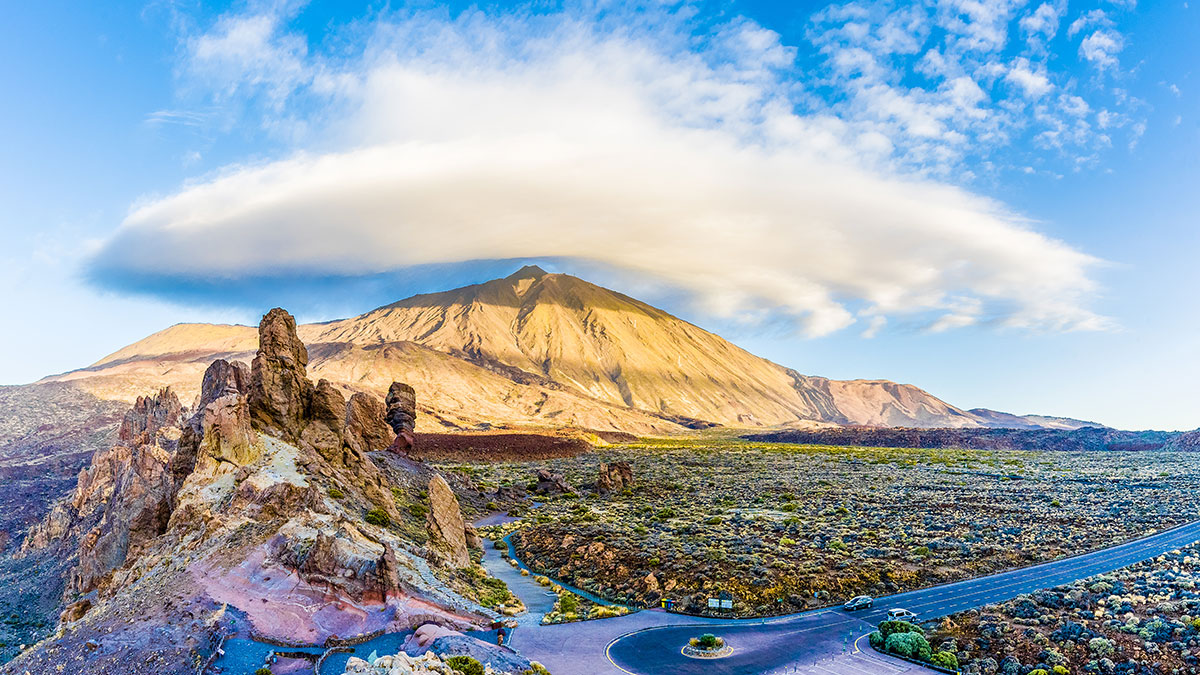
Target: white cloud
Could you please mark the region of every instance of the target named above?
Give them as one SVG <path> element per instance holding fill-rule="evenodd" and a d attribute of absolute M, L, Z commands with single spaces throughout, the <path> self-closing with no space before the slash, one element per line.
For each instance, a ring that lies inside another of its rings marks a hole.
<path fill-rule="evenodd" d="M 1033 70 L 1028 59 L 1020 58 L 1015 63 L 1006 76 L 1007 81 L 1020 88 L 1025 96 L 1032 99 L 1040 98 L 1052 90 L 1053 86 L 1044 72 Z"/>
<path fill-rule="evenodd" d="M 1065 2 L 1053 3 L 1046 2 L 1041 4 L 1032 12 L 1021 18 L 1018 25 L 1030 41 L 1037 40 L 1039 45 L 1053 38 L 1057 33 L 1060 20 L 1066 8 Z"/>
<path fill-rule="evenodd" d="M 931 331 L 983 322 L 1047 330 L 1103 329 L 1108 322 L 1088 309 L 1095 259 L 1043 234 L 996 202 L 878 160 L 900 138 L 935 138 L 930 152 L 968 142 L 958 125 L 985 118 L 986 93 L 966 74 L 948 80 L 927 96 L 905 96 L 890 86 L 860 91 L 892 124 L 859 125 L 825 112 L 796 114 L 790 80 L 779 72 L 794 58 L 776 35 L 742 19 L 719 28 L 700 51 L 669 21 L 614 28 L 574 15 L 496 18 L 470 12 L 454 21 L 423 13 L 378 23 L 363 54 L 339 61 L 310 55 L 298 38 L 257 17 L 226 17 L 213 32 L 194 39 L 193 61 L 210 64 L 212 41 L 237 36 L 242 49 L 223 54 L 221 95 L 267 96 L 267 116 L 326 121 L 313 135 L 322 147 L 259 164 L 237 165 L 136 205 L 95 259 L 95 268 L 112 273 L 186 279 L 233 279 L 262 274 L 366 275 L 416 264 L 530 257 L 556 257 L 594 261 L 666 281 L 692 292 L 706 310 L 727 316 L 781 310 L 810 336 L 831 333 L 869 316 L 868 336 L 894 315 L 927 316 Z M 311 107 L 315 88 L 322 102 L 313 109 L 293 109 L 298 98 Z M 883 40 L 908 49 L 901 36 Z"/>
<path fill-rule="evenodd" d="M 1083 39 L 1080 46 L 1080 56 L 1102 69 L 1115 67 L 1118 63 L 1117 54 L 1124 48 L 1124 42 L 1121 34 L 1113 30 L 1104 29 L 1093 32 Z"/>

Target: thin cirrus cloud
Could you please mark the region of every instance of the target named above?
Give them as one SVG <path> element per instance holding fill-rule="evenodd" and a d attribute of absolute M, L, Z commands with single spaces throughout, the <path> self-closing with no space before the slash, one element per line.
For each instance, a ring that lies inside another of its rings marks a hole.
<path fill-rule="evenodd" d="M 858 323 L 870 337 L 894 316 L 938 331 L 987 322 L 1036 330 L 1104 329 L 1109 322 L 1089 309 L 1096 259 L 1038 231 L 996 202 L 905 168 L 890 159 L 891 137 L 828 111 L 797 112 L 792 50 L 776 34 L 742 18 L 716 27 L 696 41 L 678 16 L 611 23 L 567 13 L 497 17 L 474 12 L 455 19 L 419 14 L 377 19 L 361 54 L 340 61 L 313 54 L 279 14 L 226 15 L 210 32 L 189 39 L 187 68 L 195 81 L 212 81 L 214 101 L 257 100 L 265 130 L 313 142 L 275 161 L 228 166 L 166 195 L 141 200 L 91 259 L 91 274 L 107 284 L 132 279 L 224 281 L 263 277 L 370 276 L 415 266 L 517 258 L 576 259 L 655 279 L 689 292 L 702 310 L 722 317 L 787 316 L 806 335 L 825 335 Z M 992 25 L 971 34 L 976 41 L 996 41 Z"/>

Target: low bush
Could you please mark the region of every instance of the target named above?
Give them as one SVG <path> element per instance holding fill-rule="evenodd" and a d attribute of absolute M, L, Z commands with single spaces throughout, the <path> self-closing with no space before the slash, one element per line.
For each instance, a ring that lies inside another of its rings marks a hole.
<path fill-rule="evenodd" d="M 374 508 L 369 510 L 365 516 L 365 521 L 370 524 L 385 527 L 390 524 L 390 519 L 386 512 L 380 508 Z"/>
<path fill-rule="evenodd" d="M 953 670 L 957 670 L 959 666 L 957 657 L 954 653 L 947 651 L 938 651 L 931 656 L 930 662 L 934 665 Z"/>
<path fill-rule="evenodd" d="M 465 675 L 484 675 L 485 671 L 484 666 L 477 660 L 469 656 L 458 655 L 447 658 L 445 662 L 449 667 Z"/>

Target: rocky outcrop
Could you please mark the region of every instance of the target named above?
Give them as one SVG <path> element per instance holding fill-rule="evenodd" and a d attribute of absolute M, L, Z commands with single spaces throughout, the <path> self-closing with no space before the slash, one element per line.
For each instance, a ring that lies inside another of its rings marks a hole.
<path fill-rule="evenodd" d="M 390 449 L 399 452 L 406 452 L 413 448 L 416 411 L 415 392 L 411 386 L 400 382 L 393 382 L 389 389 L 386 400 L 386 420 L 396 436 Z"/>
<path fill-rule="evenodd" d="M 250 370 L 244 363 L 216 359 L 205 371 L 194 413 L 183 426 L 179 448 L 172 460 L 172 472 L 177 488 L 182 485 L 185 478 L 193 472 L 204 436 L 205 422 L 209 408 L 213 406 L 213 415 L 221 418 L 210 421 L 210 426 L 216 425 L 235 444 L 251 445 L 253 440 L 249 427 L 249 415 L 244 396 L 249 390 Z M 225 399 L 224 403 L 212 406 L 219 399 Z M 231 424 L 231 417 L 238 420 L 236 424 Z M 218 454 L 209 453 L 214 457 L 226 451 L 222 450 Z M 241 394 L 241 402 L 236 400 Z M 239 439 L 231 439 L 236 434 Z"/>
<path fill-rule="evenodd" d="M 31 531 L 25 542 L 26 551 L 47 547 L 55 541 L 74 537 L 79 539 L 78 562 L 70 572 L 67 587 L 67 595 L 87 593 L 99 585 L 131 556 L 135 556 L 154 538 L 166 530 L 176 489 L 171 469 L 171 460 L 179 444 L 182 407 L 172 390 L 164 389 L 153 396 L 140 397 L 124 417 L 118 436 L 120 444 L 95 453 L 89 466 L 81 471 L 70 499 L 57 505 L 43 521 Z"/>
<path fill-rule="evenodd" d="M 252 427 L 247 397 L 239 394 L 228 394 L 217 399 L 205 407 L 200 420 L 201 431 L 195 466 L 196 471 L 208 475 L 218 472 L 223 462 L 229 470 L 253 463 L 261 454 L 261 446 Z"/>
<path fill-rule="evenodd" d="M 304 428 L 313 387 L 307 376 L 308 351 L 297 336 L 295 319 L 283 309 L 274 308 L 264 316 L 259 327 L 259 347 L 251 366 L 248 402 L 252 422 L 255 428 L 292 442 L 297 441 Z"/>
<path fill-rule="evenodd" d="M 357 392 L 351 396 L 346 405 L 345 427 L 343 431 L 345 445 L 361 454 L 388 448 L 395 439 L 395 433 L 385 420 L 387 411 L 384 402 L 374 395 L 366 392 Z"/>
<path fill-rule="evenodd" d="M 183 409 L 176 395 L 165 387 L 153 396 L 139 396 L 132 407 L 125 415 L 118 432 L 118 438 L 121 443 L 127 445 L 147 442 L 156 436 L 159 430 L 170 427 L 178 427 L 183 416 Z M 146 439 L 140 439 L 144 435 Z"/>
<path fill-rule="evenodd" d="M 306 420 L 300 438 L 301 445 L 313 448 L 327 461 L 342 461 L 343 433 L 347 411 L 347 403 L 344 394 L 323 378 L 312 391 Z"/>
<path fill-rule="evenodd" d="M 448 484 L 440 475 L 435 474 L 430 480 L 428 489 L 430 504 L 430 510 L 427 517 L 432 542 L 447 559 L 448 564 L 458 569 L 470 565 L 470 557 L 467 549 L 466 528 L 458 501 Z"/>
<path fill-rule="evenodd" d="M 541 495 L 546 495 L 572 493 L 572 489 L 566 482 L 563 476 L 560 474 L 553 473 L 547 469 L 539 469 L 536 474 L 537 482 L 534 492 Z"/>
<path fill-rule="evenodd" d="M 616 462 L 614 463 L 600 463 L 599 475 L 596 485 L 597 491 L 602 497 L 632 487 L 633 481 L 632 467 L 626 462 Z"/>

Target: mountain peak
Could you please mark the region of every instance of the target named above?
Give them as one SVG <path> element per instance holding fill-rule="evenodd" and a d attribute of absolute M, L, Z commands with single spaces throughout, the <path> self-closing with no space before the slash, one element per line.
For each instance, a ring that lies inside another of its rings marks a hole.
<path fill-rule="evenodd" d="M 507 277 L 511 280 L 518 280 L 530 278 L 540 278 L 548 273 L 537 265 L 526 265 Z"/>

